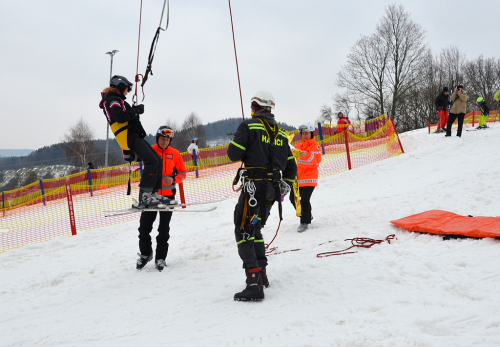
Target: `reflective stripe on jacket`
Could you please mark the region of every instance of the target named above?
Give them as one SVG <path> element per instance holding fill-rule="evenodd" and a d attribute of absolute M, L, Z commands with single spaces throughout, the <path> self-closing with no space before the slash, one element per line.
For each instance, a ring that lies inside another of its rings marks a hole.
<path fill-rule="evenodd" d="M 186 168 L 179 151 L 169 146 L 165 149 L 160 148 L 156 143 L 152 147 L 158 154 L 162 159 L 162 187 L 159 192 L 162 196 L 171 196 L 175 195 L 175 184 L 181 183 L 186 177 L 187 172 Z M 169 177 L 173 177 L 174 181 L 172 185 L 167 185 L 165 179 Z"/>
<path fill-rule="evenodd" d="M 305 156 L 299 157 L 298 164 L 298 177 L 299 187 L 310 186 L 317 186 L 319 172 L 318 168 L 322 158 L 322 154 L 320 145 L 313 138 L 308 140 L 304 140 L 295 145 L 296 149 L 307 152 Z"/>

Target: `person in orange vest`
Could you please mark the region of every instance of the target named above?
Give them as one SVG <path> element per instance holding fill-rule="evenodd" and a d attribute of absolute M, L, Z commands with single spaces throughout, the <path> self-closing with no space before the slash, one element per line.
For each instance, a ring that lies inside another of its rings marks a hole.
<path fill-rule="evenodd" d="M 338 112 L 338 124 L 337 128 L 336 133 L 337 134 L 341 133 L 347 129 L 347 126 L 345 125 L 351 124 L 350 120 L 346 117 L 344 116 L 342 112 Z"/>
<path fill-rule="evenodd" d="M 303 141 L 298 143 L 293 147 L 300 150 L 300 156 L 298 162 L 298 181 L 299 185 L 301 210 L 300 224 L 297 230 L 299 232 L 303 232 L 307 230 L 312 218 L 310 198 L 318 182 L 318 178 L 319 172 L 318 168 L 322 158 L 322 153 L 320 145 L 315 141 L 314 136 L 315 128 L 312 123 L 306 123 L 298 127 Z M 294 195 L 290 194 L 290 200 L 295 209 Z"/>
<path fill-rule="evenodd" d="M 173 200 L 176 193 L 175 184 L 180 183 L 186 178 L 187 171 L 179 151 L 170 146 L 172 140 L 174 136 L 173 130 L 167 126 L 162 126 L 157 130 L 156 137 L 156 144 L 152 146 L 155 152 L 161 157 L 162 175 L 162 185 L 158 192 L 161 195 Z M 140 271 L 153 257 L 152 242 L 150 234 L 157 216 L 158 211 L 145 211 L 141 213 L 139 231 L 139 245 L 140 253 L 136 268 Z M 159 222 L 155 260 L 156 269 L 161 272 L 167 266 L 165 261 L 167 254 L 169 245 L 168 245 L 170 226 L 170 221 L 172 216 L 172 212 L 167 210 L 159 212 L 160 218 Z"/>

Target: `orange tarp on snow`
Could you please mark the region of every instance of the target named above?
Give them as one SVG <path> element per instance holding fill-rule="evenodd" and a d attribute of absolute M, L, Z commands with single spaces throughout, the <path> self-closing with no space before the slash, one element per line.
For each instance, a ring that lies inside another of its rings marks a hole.
<path fill-rule="evenodd" d="M 433 210 L 391 221 L 391 223 L 407 230 L 435 234 L 441 234 L 462 235 L 470 237 L 500 237 L 500 217 L 471 217 L 458 215 L 450 212 L 439 210 Z"/>

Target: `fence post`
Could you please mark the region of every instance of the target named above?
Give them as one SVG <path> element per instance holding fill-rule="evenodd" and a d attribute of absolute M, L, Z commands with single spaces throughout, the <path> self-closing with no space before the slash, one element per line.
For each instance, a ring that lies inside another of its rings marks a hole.
<path fill-rule="evenodd" d="M 91 172 L 90 168 L 88 168 L 88 178 L 90 189 L 89 187 L 91 197 L 93 197 L 92 183 Z"/>
<path fill-rule="evenodd" d="M 345 142 L 346 150 L 348 165 L 348 169 L 351 170 L 351 164 L 349 148 L 348 141 L 348 133 L 347 129 L 344 130 L 345 138 Z"/>
<path fill-rule="evenodd" d="M 43 180 L 41 179 L 40 178 L 39 182 L 41 190 L 42 198 L 42 200 L 45 207 L 46 203 L 44 191 Z"/>
<path fill-rule="evenodd" d="M 143 168 L 143 163 L 141 160 L 139 163 L 140 170 L 140 174 L 142 178 Z"/>
<path fill-rule="evenodd" d="M 402 153 L 405 153 L 399 138 L 399 135 L 395 126 L 394 122 L 392 118 L 390 118 L 392 125 L 397 136 L 398 140 Z"/>
<path fill-rule="evenodd" d="M 4 192 L 2 192 L 2 203 L 3 217 L 5 217 L 5 201 Z"/>
<path fill-rule="evenodd" d="M 71 191 L 70 185 L 66 185 L 66 192 L 68 204 L 69 216 L 71 228 L 72 236 L 77 235 L 74 208 Z"/>
<path fill-rule="evenodd" d="M 475 122 L 475 112 L 473 109 L 472 114 L 472 128 L 474 128 Z"/>
<path fill-rule="evenodd" d="M 186 203 L 185 200 L 185 195 L 183 186 L 183 182 L 182 182 L 178 184 L 179 186 L 179 190 L 181 202 L 181 204 L 185 204 Z M 182 206 L 182 208 L 186 208 L 186 206 Z"/>
<path fill-rule="evenodd" d="M 428 133 L 430 134 L 431 131 L 429 130 L 431 129 L 430 122 L 430 117 L 428 117 Z"/>
<path fill-rule="evenodd" d="M 322 154 L 325 155 L 325 149 L 323 141 L 323 135 L 322 131 L 321 122 L 318 122 L 318 130 L 320 138 L 321 146 L 322 150 Z"/>
<path fill-rule="evenodd" d="M 196 178 L 199 178 L 198 165 L 197 160 L 196 151 L 195 149 L 191 150 L 193 151 L 193 156 L 194 164 L 196 168 L 195 170 L 196 174 Z"/>

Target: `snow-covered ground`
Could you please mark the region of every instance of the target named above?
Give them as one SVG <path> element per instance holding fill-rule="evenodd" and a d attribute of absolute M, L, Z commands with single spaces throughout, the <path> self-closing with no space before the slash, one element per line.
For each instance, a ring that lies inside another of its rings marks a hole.
<path fill-rule="evenodd" d="M 322 179 L 312 198 L 314 220 L 311 229 L 301 234 L 296 232 L 298 221 L 289 202 L 284 205 L 284 221 L 273 245 L 282 250 L 301 248 L 301 251 L 270 256 L 268 270 L 271 287 L 265 290 L 266 299 L 261 302 L 234 302 L 232 294 L 244 288 L 244 275 L 235 245 L 232 224 L 234 199 L 221 203 L 213 214 L 176 214 L 172 220 L 168 268 L 159 274 L 150 263 L 141 273 L 135 269 L 138 221 L 87 232 L 71 238 L 63 237 L 0 254 L 0 346 L 353 346 L 500 346 L 500 241 L 493 239 L 443 241 L 441 237 L 404 231 L 390 224 L 391 220 L 432 209 L 441 209 L 465 215 L 499 216 L 500 212 L 498 193 L 500 184 L 499 155 L 500 125 L 488 130 L 463 133 L 463 138 L 428 135 L 425 130 L 402 134 L 401 138 L 406 154 Z M 362 237 L 381 239 L 396 233 L 397 240 L 347 255 L 317 259 L 317 253 L 348 248 L 345 238 Z M 275 209 L 263 233 L 268 242 L 274 234 L 278 221 Z M 317 245 L 330 240 L 339 240 L 322 246 Z"/>

